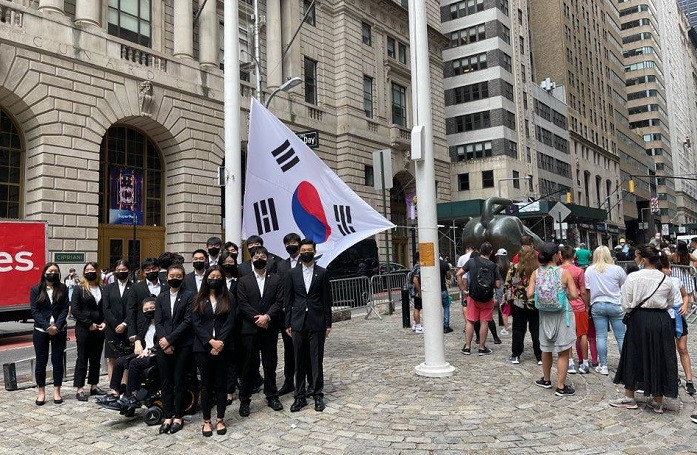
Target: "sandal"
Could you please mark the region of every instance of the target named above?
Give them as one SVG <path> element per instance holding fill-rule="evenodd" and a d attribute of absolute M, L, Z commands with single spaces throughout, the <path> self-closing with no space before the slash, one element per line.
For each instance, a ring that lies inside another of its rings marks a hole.
<path fill-rule="evenodd" d="M 205 437 L 211 437 L 213 434 L 211 426 L 211 421 L 209 420 L 204 420 L 202 428 L 202 435 Z M 206 430 L 206 426 L 208 426 L 208 430 Z"/>
<path fill-rule="evenodd" d="M 218 435 L 222 435 L 226 434 L 227 430 L 223 419 L 217 419 L 216 426 L 216 431 Z"/>

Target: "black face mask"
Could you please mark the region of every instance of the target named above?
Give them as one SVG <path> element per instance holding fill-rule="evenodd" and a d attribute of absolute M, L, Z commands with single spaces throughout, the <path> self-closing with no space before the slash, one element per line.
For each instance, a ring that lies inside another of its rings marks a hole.
<path fill-rule="evenodd" d="M 155 314 L 155 310 L 150 310 L 152 311 L 146 311 L 145 310 L 144 315 L 146 319 L 150 320 L 154 319 Z"/>
<path fill-rule="evenodd" d="M 59 274 L 55 273 L 48 273 L 44 276 L 46 276 L 46 281 L 50 283 L 58 283 L 60 279 Z"/>
<path fill-rule="evenodd" d="M 207 264 L 203 261 L 194 261 L 193 264 L 194 269 L 198 270 L 202 270 L 205 269 L 206 265 Z"/>
<path fill-rule="evenodd" d="M 222 289 L 223 284 L 223 280 L 221 279 L 207 279 L 207 284 L 209 288 L 214 290 L 215 291 Z"/>
<path fill-rule="evenodd" d="M 299 248 L 299 246 L 294 244 L 290 245 L 289 245 L 285 248 L 288 254 L 292 256 L 293 255 L 294 255 L 298 252 Z"/>
<path fill-rule="evenodd" d="M 226 274 L 230 274 L 234 273 L 237 268 L 236 264 L 225 264 L 221 266 Z"/>
<path fill-rule="evenodd" d="M 129 275 L 129 272 L 125 271 L 119 271 L 121 272 L 117 272 L 114 274 L 117 279 L 123 281 L 127 279 Z"/>
<path fill-rule="evenodd" d="M 215 248 L 215 247 L 214 248 L 210 248 L 209 247 L 208 252 L 211 257 L 217 257 L 220 251 L 220 248 Z"/>
<path fill-rule="evenodd" d="M 95 272 L 86 272 L 84 275 L 85 279 L 89 282 L 95 281 L 97 278 L 97 273 Z"/>
<path fill-rule="evenodd" d="M 267 260 L 263 259 L 257 259 L 253 261 L 253 265 L 255 269 L 260 270 L 265 269 L 265 268 L 267 264 Z"/>
<path fill-rule="evenodd" d="M 315 253 L 313 252 L 303 252 L 305 253 L 300 253 L 300 257 L 301 261 L 305 263 L 309 263 L 313 261 Z"/>
<path fill-rule="evenodd" d="M 146 278 L 151 281 L 153 281 L 157 279 L 159 275 L 159 272 L 156 271 L 146 272 Z"/>
<path fill-rule="evenodd" d="M 232 252 L 234 253 L 230 253 L 230 255 L 236 262 L 238 257 L 238 252 Z"/>
<path fill-rule="evenodd" d="M 182 279 L 168 279 L 167 283 L 171 288 L 175 288 L 175 289 L 180 287 L 183 281 Z"/>

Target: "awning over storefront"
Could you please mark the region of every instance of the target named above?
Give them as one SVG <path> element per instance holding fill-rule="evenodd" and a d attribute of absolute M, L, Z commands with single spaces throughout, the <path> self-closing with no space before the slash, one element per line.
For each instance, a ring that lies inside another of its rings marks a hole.
<path fill-rule="evenodd" d="M 437 218 L 439 222 L 444 221 L 465 221 L 471 217 L 480 216 L 482 207 L 484 201 L 481 199 L 472 199 L 474 200 L 445 202 L 437 204 Z"/>

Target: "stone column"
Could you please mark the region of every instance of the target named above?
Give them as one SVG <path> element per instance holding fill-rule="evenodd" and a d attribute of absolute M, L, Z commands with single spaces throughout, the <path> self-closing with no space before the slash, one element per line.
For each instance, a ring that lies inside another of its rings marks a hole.
<path fill-rule="evenodd" d="M 193 58 L 193 5 L 191 0 L 174 0 L 174 43 L 173 56 L 182 58 L 186 57 Z M 217 3 L 208 1 L 214 5 Z"/>
<path fill-rule="evenodd" d="M 75 13 L 75 23 L 84 25 L 89 24 L 97 26 L 101 26 L 102 12 L 102 0 L 76 0 Z"/>
<path fill-rule="evenodd" d="M 267 9 L 266 14 L 267 22 L 266 26 L 267 44 L 266 67 L 266 89 L 274 89 L 281 85 L 283 80 L 283 66 L 281 61 L 282 51 L 281 3 L 281 0 L 267 0 Z"/>
<path fill-rule="evenodd" d="M 40 0 L 38 9 L 42 11 L 46 11 L 55 12 L 62 14 L 64 14 L 64 0 Z"/>
<path fill-rule="evenodd" d="M 199 19 L 199 60 L 201 66 L 205 66 L 218 67 L 218 57 L 220 44 L 219 41 L 219 26 L 216 9 L 216 1 L 208 0 L 205 5 Z M 199 0 L 200 6 L 204 0 Z"/>
<path fill-rule="evenodd" d="M 292 37 L 300 23 L 301 17 L 301 10 L 299 2 L 292 0 L 282 0 L 282 6 L 283 16 L 282 24 L 283 46 L 287 47 Z M 300 37 L 298 36 L 293 44 L 290 48 L 286 57 L 283 62 L 283 80 L 293 77 L 301 77 L 302 56 L 300 50 Z"/>

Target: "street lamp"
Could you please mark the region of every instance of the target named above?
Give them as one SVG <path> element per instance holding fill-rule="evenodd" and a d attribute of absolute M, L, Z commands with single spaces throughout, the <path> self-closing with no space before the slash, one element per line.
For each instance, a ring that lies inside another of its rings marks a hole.
<path fill-rule="evenodd" d="M 531 175 L 526 175 L 523 177 L 515 177 L 500 179 L 498 181 L 499 185 L 498 186 L 498 197 L 501 197 L 501 188 L 502 188 L 500 184 L 502 182 L 511 181 L 526 180 L 530 180 L 534 177 Z"/>
<path fill-rule="evenodd" d="M 295 87 L 302 83 L 302 79 L 299 77 L 292 77 L 280 86 L 273 91 L 268 98 L 265 103 L 265 107 L 268 108 L 273 97 L 280 92 L 285 92 L 289 91 Z"/>

